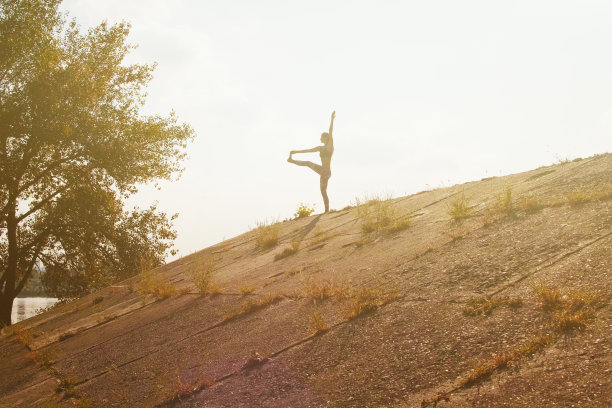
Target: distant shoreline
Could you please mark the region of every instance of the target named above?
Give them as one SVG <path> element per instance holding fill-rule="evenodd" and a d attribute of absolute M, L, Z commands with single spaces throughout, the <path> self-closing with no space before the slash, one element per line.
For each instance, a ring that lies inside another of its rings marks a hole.
<path fill-rule="evenodd" d="M 14 299 L 33 298 L 53 298 L 52 296 L 43 294 L 20 294 Z"/>

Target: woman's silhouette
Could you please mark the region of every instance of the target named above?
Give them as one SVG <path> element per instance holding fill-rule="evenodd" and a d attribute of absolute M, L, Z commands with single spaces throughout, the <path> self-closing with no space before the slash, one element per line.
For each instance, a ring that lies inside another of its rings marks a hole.
<path fill-rule="evenodd" d="M 331 116 L 331 121 L 328 134 L 327 132 L 322 133 L 320 139 L 324 146 L 318 146 L 311 149 L 291 151 L 287 162 L 302 166 L 306 166 L 310 168 L 320 175 L 320 188 L 325 207 L 325 213 L 329 212 L 329 200 L 327 194 L 327 189 L 328 181 L 331 176 L 331 171 L 330 167 L 331 159 L 334 151 L 332 131 L 333 133 L 333 124 L 335 117 L 335 110 Z M 294 160 L 292 157 L 293 154 L 302 153 L 310 153 L 313 152 L 319 152 L 322 165 L 315 164 L 309 161 L 304 161 Z"/>

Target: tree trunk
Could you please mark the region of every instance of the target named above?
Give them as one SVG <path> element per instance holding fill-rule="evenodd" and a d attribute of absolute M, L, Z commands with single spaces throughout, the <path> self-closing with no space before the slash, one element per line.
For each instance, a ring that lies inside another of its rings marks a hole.
<path fill-rule="evenodd" d="M 11 320 L 12 306 L 13 308 L 14 297 L 10 296 L 0 296 L 0 326 L 8 326 L 12 324 Z"/>

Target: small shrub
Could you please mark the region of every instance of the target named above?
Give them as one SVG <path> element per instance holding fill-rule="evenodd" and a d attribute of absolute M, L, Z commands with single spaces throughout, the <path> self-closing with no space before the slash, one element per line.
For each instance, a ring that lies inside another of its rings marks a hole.
<path fill-rule="evenodd" d="M 240 289 L 242 296 L 245 296 L 252 293 L 255 289 L 255 287 L 251 285 L 245 285 Z"/>
<path fill-rule="evenodd" d="M 217 271 L 217 267 L 215 262 L 201 260 L 196 262 L 192 269 L 187 274 L 187 276 L 196 287 L 200 293 L 207 295 L 213 295 L 220 292 L 220 288 L 216 285 L 212 283 L 212 280 Z"/>
<path fill-rule="evenodd" d="M 473 210 L 470 205 L 471 197 L 466 197 L 464 192 L 462 191 L 460 195 L 457 196 L 457 198 L 450 202 L 449 207 L 447 212 L 453 222 L 458 222 L 462 220 L 471 216 L 473 212 Z"/>
<path fill-rule="evenodd" d="M 277 223 L 268 224 L 264 222 L 257 223 L 255 230 L 256 240 L 256 244 L 257 248 L 263 250 L 270 249 L 278 245 L 279 241 L 279 229 Z"/>
<path fill-rule="evenodd" d="M 151 270 L 147 270 L 140 273 L 140 283 L 138 291 L 141 295 L 152 295 L 158 299 L 164 299 L 173 296 L 177 293 L 176 288 L 172 282 L 161 274 L 155 273 Z"/>
<path fill-rule="evenodd" d="M 321 310 L 312 306 L 310 314 L 310 326 L 314 331 L 316 336 L 317 335 L 321 334 L 329 330 L 329 328 L 326 323 L 321 312 Z"/>
<path fill-rule="evenodd" d="M 311 215 L 316 210 L 312 207 L 309 207 L 305 204 L 301 202 L 298 208 L 294 214 L 294 219 L 298 219 L 307 217 Z"/>

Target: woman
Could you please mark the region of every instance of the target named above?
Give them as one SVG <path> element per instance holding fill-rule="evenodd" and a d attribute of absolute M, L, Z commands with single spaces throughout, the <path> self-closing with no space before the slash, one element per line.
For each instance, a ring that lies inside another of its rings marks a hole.
<path fill-rule="evenodd" d="M 320 175 L 320 188 L 325 207 L 325 213 L 329 212 L 329 200 L 327 194 L 327 189 L 328 181 L 331 176 L 331 171 L 330 167 L 331 159 L 334 150 L 332 133 L 335 116 L 335 110 L 331 116 L 331 121 L 328 134 L 327 132 L 322 133 L 320 139 L 324 146 L 318 146 L 311 149 L 291 151 L 287 162 L 302 166 L 306 166 L 310 168 Z M 322 165 L 315 164 L 309 161 L 299 161 L 292 158 L 292 154 L 303 153 L 310 153 L 313 152 L 319 152 Z"/>

